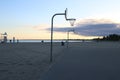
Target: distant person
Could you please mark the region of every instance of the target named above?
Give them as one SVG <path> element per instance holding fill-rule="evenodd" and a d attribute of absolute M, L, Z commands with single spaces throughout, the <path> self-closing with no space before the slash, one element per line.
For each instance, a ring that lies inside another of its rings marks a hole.
<path fill-rule="evenodd" d="M 84 38 L 82 41 L 83 42 L 85 42 Z"/>
<path fill-rule="evenodd" d="M 64 42 L 62 40 L 61 45 L 62 46 L 64 46 Z"/>
<path fill-rule="evenodd" d="M 12 40 L 8 40 L 10 41 L 11 44 L 12 42 Z"/>
<path fill-rule="evenodd" d="M 15 43 L 15 37 L 13 37 L 13 43 Z"/>
<path fill-rule="evenodd" d="M 44 40 L 42 40 L 41 43 L 44 43 Z"/>

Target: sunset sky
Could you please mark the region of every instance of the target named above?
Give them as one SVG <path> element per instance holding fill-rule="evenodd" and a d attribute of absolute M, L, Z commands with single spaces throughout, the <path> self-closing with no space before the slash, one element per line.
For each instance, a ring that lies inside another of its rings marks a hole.
<path fill-rule="evenodd" d="M 5 32 L 7 32 L 9 40 L 10 39 L 13 37 L 15 37 L 18 39 L 50 39 L 50 33 L 51 21 L 51 17 L 56 13 L 64 13 L 65 9 L 68 8 L 68 18 L 75 18 L 77 19 L 74 26 L 70 26 L 69 22 L 64 19 L 66 18 L 62 15 L 63 16 L 56 16 L 54 20 L 54 39 L 65 39 L 66 37 L 66 32 L 71 29 L 75 29 L 75 30 L 77 34 L 75 34 L 71 33 L 70 38 L 80 39 L 87 38 L 87 39 L 100 36 L 105 36 L 109 34 L 120 34 L 120 0 L 0 0 L 0 32 L 1 34 Z"/>

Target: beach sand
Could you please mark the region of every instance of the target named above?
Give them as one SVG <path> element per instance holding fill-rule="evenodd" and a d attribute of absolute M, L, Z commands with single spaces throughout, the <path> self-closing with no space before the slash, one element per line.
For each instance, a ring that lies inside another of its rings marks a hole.
<path fill-rule="evenodd" d="M 38 80 L 120 80 L 120 42 L 91 42 L 87 43 L 85 42 L 83 43 L 70 43 L 68 49 L 64 50 L 64 54 L 59 61 L 57 61 L 41 79 Z"/>
<path fill-rule="evenodd" d="M 54 43 L 53 48 L 53 63 L 51 63 L 49 62 L 50 54 L 50 43 L 27 43 L 5 44 L 0 44 L 0 80 L 40 80 L 41 76 L 43 76 L 55 62 L 56 65 L 57 61 L 60 61 L 64 55 L 68 55 L 69 57 L 69 53 L 75 53 L 75 52 L 70 51 L 68 50 L 72 50 L 76 51 L 76 53 L 80 53 L 81 56 L 84 56 L 80 58 L 82 59 L 88 57 L 86 56 L 90 56 L 92 57 L 97 56 L 98 59 L 102 59 L 98 56 L 103 57 L 103 59 L 112 58 L 118 58 L 116 59 L 120 60 L 118 57 L 120 56 L 120 54 L 118 54 L 120 51 L 120 42 L 85 42 L 81 43 L 82 42 L 78 43 L 69 43 L 69 47 L 67 49 L 66 46 L 61 46 L 61 44 L 59 43 Z M 85 51 L 91 51 L 89 50 L 93 50 L 94 51 L 90 52 L 89 53 Z M 104 52 L 104 53 L 99 52 L 102 51 Z M 84 51 L 87 53 L 83 53 Z M 105 53 L 106 52 L 107 50 L 107 53 Z M 81 52 L 82 50 L 83 52 Z"/>
<path fill-rule="evenodd" d="M 9 44 L 0 44 L 0 80 L 38 80 L 42 74 L 43 75 L 46 72 L 55 61 L 56 60 L 58 59 L 62 52 L 65 48 L 65 46 L 61 46 L 60 43 L 55 43 L 53 49 L 54 47 L 53 56 L 53 63 L 51 64 L 49 60 L 50 56 L 50 43 L 20 43 L 16 44 L 18 43 L 12 44 L 13 43 Z"/>

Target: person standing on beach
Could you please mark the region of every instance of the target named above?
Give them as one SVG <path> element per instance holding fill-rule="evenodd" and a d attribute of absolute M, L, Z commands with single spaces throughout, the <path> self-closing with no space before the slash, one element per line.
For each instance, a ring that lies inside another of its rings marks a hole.
<path fill-rule="evenodd" d="M 13 37 L 13 43 L 15 43 L 15 37 Z"/>
<path fill-rule="evenodd" d="M 64 42 L 62 40 L 61 45 L 62 46 L 64 46 Z"/>
<path fill-rule="evenodd" d="M 12 42 L 12 40 L 8 40 L 10 41 L 11 44 Z"/>

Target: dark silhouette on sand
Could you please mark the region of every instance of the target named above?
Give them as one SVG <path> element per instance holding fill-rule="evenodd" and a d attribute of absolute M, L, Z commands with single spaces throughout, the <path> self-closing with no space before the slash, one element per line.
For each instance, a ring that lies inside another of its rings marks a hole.
<path fill-rule="evenodd" d="M 62 46 L 64 46 L 64 42 L 62 40 L 61 45 Z"/>

